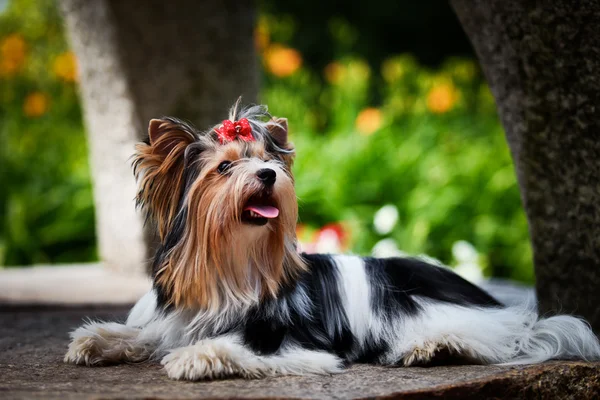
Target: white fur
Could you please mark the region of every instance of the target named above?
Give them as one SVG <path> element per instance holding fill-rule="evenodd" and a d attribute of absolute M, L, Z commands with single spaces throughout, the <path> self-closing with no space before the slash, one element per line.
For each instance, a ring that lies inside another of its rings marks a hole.
<path fill-rule="evenodd" d="M 140 329 L 126 326 L 122 324 L 111 322 L 90 322 L 77 329 L 70 334 L 72 340 L 64 358 L 64 362 L 91 366 L 129 361 L 136 362 L 148 359 L 154 347 L 153 345 L 139 340 Z"/>
<path fill-rule="evenodd" d="M 154 290 L 150 290 L 138 301 L 130 311 L 126 323 L 127 326 L 140 327 L 146 326 L 150 321 L 156 317 L 157 298 Z"/>
<path fill-rule="evenodd" d="M 392 364 L 402 361 L 409 366 L 412 362 L 411 357 L 416 358 L 414 353 L 434 349 L 446 349 L 453 353 L 482 363 L 501 364 L 528 364 L 541 362 L 556 358 L 572 358 L 596 360 L 600 358 L 600 344 L 586 322 L 571 316 L 559 316 L 539 320 L 536 311 L 521 307 L 498 309 L 469 308 L 450 304 L 431 303 L 425 300 L 421 300 L 424 312 L 398 323 L 388 334 L 388 340 L 397 344 L 385 357 L 385 362 Z"/>
<path fill-rule="evenodd" d="M 369 335 L 374 338 L 378 338 L 383 328 L 380 319 L 375 316 L 372 308 L 371 299 L 371 285 L 367 276 L 364 262 L 360 257 L 352 256 L 336 255 L 334 258 L 339 274 L 339 279 L 338 286 L 343 302 L 346 315 L 351 329 L 358 343 L 359 349 L 363 346 Z"/>
<path fill-rule="evenodd" d="M 213 379 L 234 376 L 240 376 L 246 378 L 260 378 L 269 376 L 286 375 L 324 374 L 341 372 L 341 360 L 332 354 L 325 352 L 305 350 L 299 347 L 281 350 L 278 354 L 270 356 L 259 356 L 241 344 L 239 337 L 232 335 L 226 335 L 211 339 L 203 339 L 193 345 L 174 349 L 162 359 L 161 363 L 165 368 L 169 377 L 173 379 L 197 380 L 204 379 Z"/>

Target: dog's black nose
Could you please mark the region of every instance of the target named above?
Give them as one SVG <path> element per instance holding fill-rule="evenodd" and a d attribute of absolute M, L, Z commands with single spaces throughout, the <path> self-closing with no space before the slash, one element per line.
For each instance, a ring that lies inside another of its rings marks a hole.
<path fill-rule="evenodd" d="M 257 173 L 257 176 L 261 182 L 262 181 L 266 186 L 271 186 L 275 183 L 276 179 L 276 172 L 273 170 L 269 168 L 262 168 L 264 169 L 260 169 Z"/>

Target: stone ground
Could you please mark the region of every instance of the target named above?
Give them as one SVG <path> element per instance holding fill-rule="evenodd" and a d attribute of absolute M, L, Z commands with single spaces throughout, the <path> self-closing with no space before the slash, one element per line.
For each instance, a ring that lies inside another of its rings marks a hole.
<path fill-rule="evenodd" d="M 267 398 L 272 399 L 293 398 L 297 399 L 318 398 L 396 398 L 405 399 L 450 398 L 594 398 L 600 391 L 600 363 L 556 362 L 530 367 L 472 366 L 457 366 L 422 368 L 384 368 L 361 365 L 354 366 L 344 374 L 332 376 L 300 377 L 285 377 L 250 381 L 236 379 L 208 382 L 179 382 L 169 380 L 157 363 L 91 368 L 62 364 L 62 358 L 68 343 L 68 331 L 81 324 L 83 318 L 124 319 L 128 308 L 123 306 L 83 306 L 79 307 L 0 305 L 0 399 L 27 398 L 61 399 L 82 398 L 104 399 L 123 398 L 150 398 L 154 399 L 177 398 Z"/>

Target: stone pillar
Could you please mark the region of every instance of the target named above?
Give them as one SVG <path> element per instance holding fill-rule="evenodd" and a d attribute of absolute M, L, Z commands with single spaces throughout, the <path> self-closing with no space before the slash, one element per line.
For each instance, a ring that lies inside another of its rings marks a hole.
<path fill-rule="evenodd" d="M 110 269 L 141 274 L 152 255 L 153 228 L 144 225 L 144 217 L 133 207 L 136 188 L 129 161 L 136 142 L 146 137 L 148 119 L 169 115 L 188 120 L 203 129 L 225 118 L 228 108 L 242 94 L 246 102 L 255 101 L 258 89 L 258 73 L 253 40 L 254 2 L 238 0 L 126 0 L 59 0 L 72 46 L 78 57 L 82 98 L 90 148 L 100 258 Z"/>
<path fill-rule="evenodd" d="M 522 199 L 529 223 L 537 282 L 536 287 L 541 313 L 558 311 L 579 314 L 591 323 L 596 333 L 600 331 L 600 2 L 596 0 L 554 0 L 541 2 L 530 0 L 450 0 L 476 51 L 494 96 L 516 167 Z"/>

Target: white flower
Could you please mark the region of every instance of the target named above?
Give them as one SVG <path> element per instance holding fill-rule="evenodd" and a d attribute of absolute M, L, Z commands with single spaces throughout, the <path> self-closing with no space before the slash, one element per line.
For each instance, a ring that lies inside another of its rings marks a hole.
<path fill-rule="evenodd" d="M 478 257 L 478 253 L 474 246 L 468 242 L 460 240 L 454 243 L 452 247 L 452 253 L 454 258 L 458 264 L 467 263 L 477 263 Z"/>
<path fill-rule="evenodd" d="M 383 235 L 390 233 L 396 225 L 398 221 L 399 215 L 398 209 L 395 205 L 389 204 L 379 209 L 375 214 L 373 223 L 375 230 L 378 234 Z"/>
<path fill-rule="evenodd" d="M 456 273 L 465 279 L 475 284 L 479 284 L 484 281 L 483 268 L 480 262 L 479 254 L 473 245 L 466 241 L 456 241 L 452 247 L 452 253 L 457 265 L 453 268 Z"/>
<path fill-rule="evenodd" d="M 475 262 L 466 262 L 458 265 L 454 267 L 454 271 L 459 275 L 472 283 L 477 285 L 481 284 L 484 280 L 484 278 L 481 266 Z"/>
<path fill-rule="evenodd" d="M 394 239 L 388 238 L 381 240 L 375 244 L 372 250 L 372 255 L 376 257 L 382 258 L 393 257 L 401 257 L 406 255 L 399 249 Z"/>

